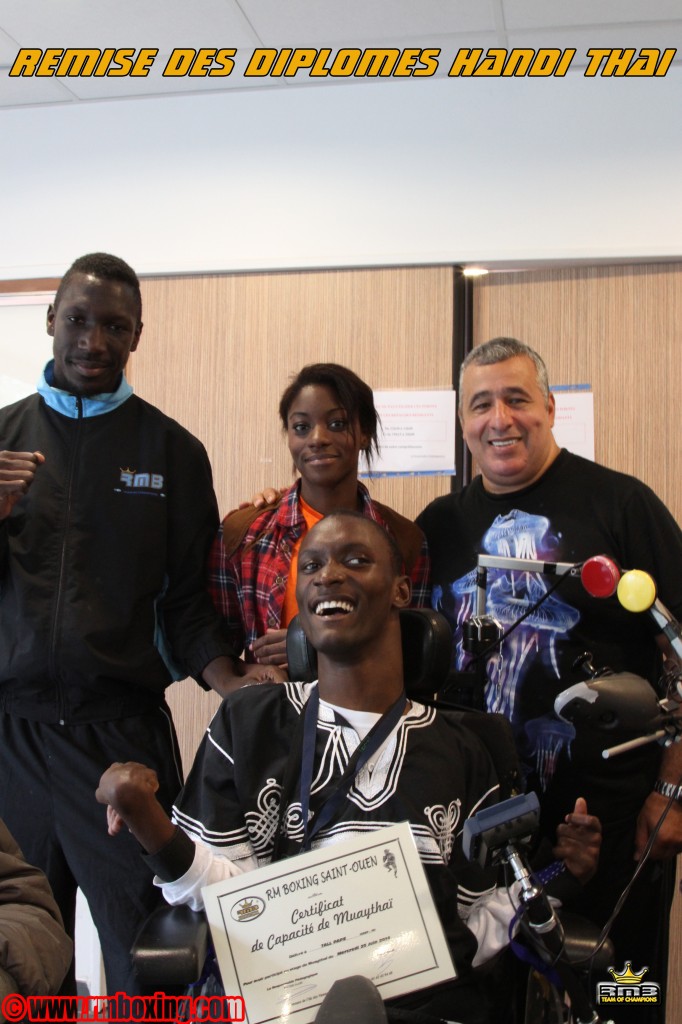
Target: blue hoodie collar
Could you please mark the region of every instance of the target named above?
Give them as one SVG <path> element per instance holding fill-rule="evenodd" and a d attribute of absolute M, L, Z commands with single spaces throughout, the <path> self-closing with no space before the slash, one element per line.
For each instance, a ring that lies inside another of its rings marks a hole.
<path fill-rule="evenodd" d="M 50 360 L 47 364 L 38 384 L 37 390 L 48 406 L 57 412 L 69 418 L 79 418 L 79 399 L 82 406 L 82 416 L 86 418 L 106 414 L 121 406 L 133 393 L 133 389 L 122 373 L 117 390 L 90 396 L 77 396 L 54 386 L 54 360 Z"/>

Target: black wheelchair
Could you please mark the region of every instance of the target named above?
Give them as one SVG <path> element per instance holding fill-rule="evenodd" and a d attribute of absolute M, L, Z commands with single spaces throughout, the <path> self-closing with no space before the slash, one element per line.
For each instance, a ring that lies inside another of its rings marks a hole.
<path fill-rule="evenodd" d="M 549 951 L 542 942 L 542 936 L 522 919 L 520 932 L 540 964 L 561 968 L 561 984 L 550 981 L 542 968 L 515 965 L 508 950 L 502 954 L 506 962 L 499 970 L 493 966 L 490 981 L 497 986 L 502 978 L 502 996 L 495 1024 L 562 1024 L 571 1019 L 593 1023 L 600 1018 L 591 1014 L 581 973 L 589 968 L 604 970 L 613 960 L 613 949 L 608 941 L 595 952 L 598 928 L 585 920 L 560 911 L 559 929 L 554 935 L 555 944 Z M 200 976 L 210 948 L 209 927 L 204 915 L 183 907 L 161 906 L 152 914 L 139 933 L 132 951 L 133 966 L 142 985 L 150 991 L 179 992 L 192 986 Z M 452 637 L 449 624 L 439 613 L 426 609 L 405 609 L 400 614 L 406 692 L 409 697 L 423 703 L 439 705 L 436 696 L 450 669 Z M 503 716 L 442 704 L 459 715 L 462 723 L 477 735 L 490 754 L 500 783 L 500 801 L 505 801 L 518 795 L 522 788 L 521 771 L 509 723 Z M 366 1024 L 387 1020 L 379 994 L 367 979 L 351 978 L 336 982 L 318 1011 L 317 1024 L 346 1024 L 348 1018 Z M 287 653 L 290 678 L 309 682 L 317 678 L 317 657 L 295 617 L 287 633 Z M 563 992 L 570 989 L 574 1006 L 580 1003 L 579 1016 L 572 1019 Z M 556 935 L 560 934 L 560 949 L 556 947 Z"/>

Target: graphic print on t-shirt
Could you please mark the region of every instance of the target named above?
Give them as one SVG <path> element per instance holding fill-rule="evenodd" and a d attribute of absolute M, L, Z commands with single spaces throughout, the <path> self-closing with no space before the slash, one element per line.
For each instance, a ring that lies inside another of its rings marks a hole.
<path fill-rule="evenodd" d="M 580 621 L 580 612 L 553 593 L 503 641 L 500 649 L 489 656 L 487 666 L 486 703 L 489 711 L 502 713 L 511 721 L 517 732 L 521 732 L 535 761 L 535 768 L 544 789 L 551 779 L 559 752 L 575 736 L 573 727 L 549 715 L 522 723 L 515 711 L 518 696 L 530 666 L 540 658 L 556 680 L 560 677 L 555 645 Z M 557 558 L 558 538 L 552 533 L 549 519 L 514 509 L 497 517 L 483 537 L 481 549 L 485 554 L 547 561 Z M 548 582 L 541 573 L 489 569 L 486 614 L 494 618 L 505 632 L 548 591 Z M 444 613 L 454 627 L 454 667 L 461 671 L 467 667 L 471 657 L 463 650 L 463 624 L 476 613 L 476 569 L 446 586 L 434 586 L 433 606 Z"/>

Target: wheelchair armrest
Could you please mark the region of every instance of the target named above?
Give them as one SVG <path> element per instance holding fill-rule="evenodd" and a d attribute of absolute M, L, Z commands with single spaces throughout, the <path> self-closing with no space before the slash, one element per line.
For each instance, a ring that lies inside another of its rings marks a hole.
<path fill-rule="evenodd" d="M 198 980 L 206 958 L 208 943 L 208 924 L 204 913 L 192 911 L 188 906 L 160 905 L 150 916 L 142 926 L 133 945 L 131 953 L 133 967 L 137 977 L 144 986 L 186 986 Z"/>
<path fill-rule="evenodd" d="M 565 943 L 564 947 L 567 960 L 571 965 L 578 964 L 583 970 L 588 968 L 588 961 L 596 945 L 601 930 L 596 924 L 581 916 L 566 911 L 561 908 L 558 915 L 564 929 Z M 593 969 L 597 972 L 604 973 L 615 961 L 615 951 L 611 940 L 607 939 L 596 954 L 592 963 Z"/>

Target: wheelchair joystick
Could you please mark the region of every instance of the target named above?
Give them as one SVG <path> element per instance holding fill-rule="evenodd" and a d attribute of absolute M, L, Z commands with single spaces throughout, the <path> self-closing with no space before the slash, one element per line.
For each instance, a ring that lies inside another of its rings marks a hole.
<path fill-rule="evenodd" d="M 515 797 L 479 811 L 465 822 L 463 830 L 463 846 L 465 857 L 483 867 L 505 863 L 509 866 L 515 879 L 519 884 L 519 897 L 523 912 L 522 919 L 527 926 L 541 957 L 555 969 L 570 1000 L 578 1024 L 598 1024 L 601 1020 L 564 954 L 564 930 L 540 882 L 532 873 L 526 861 L 523 850 L 538 827 L 539 819 L 539 802 L 536 794 L 532 792 Z"/>
<path fill-rule="evenodd" d="M 581 670 L 591 679 L 596 679 L 610 673 L 611 670 L 605 667 L 599 669 L 595 668 L 592 659 L 593 656 L 591 651 L 586 651 L 576 657 L 572 664 L 573 670 Z"/>

